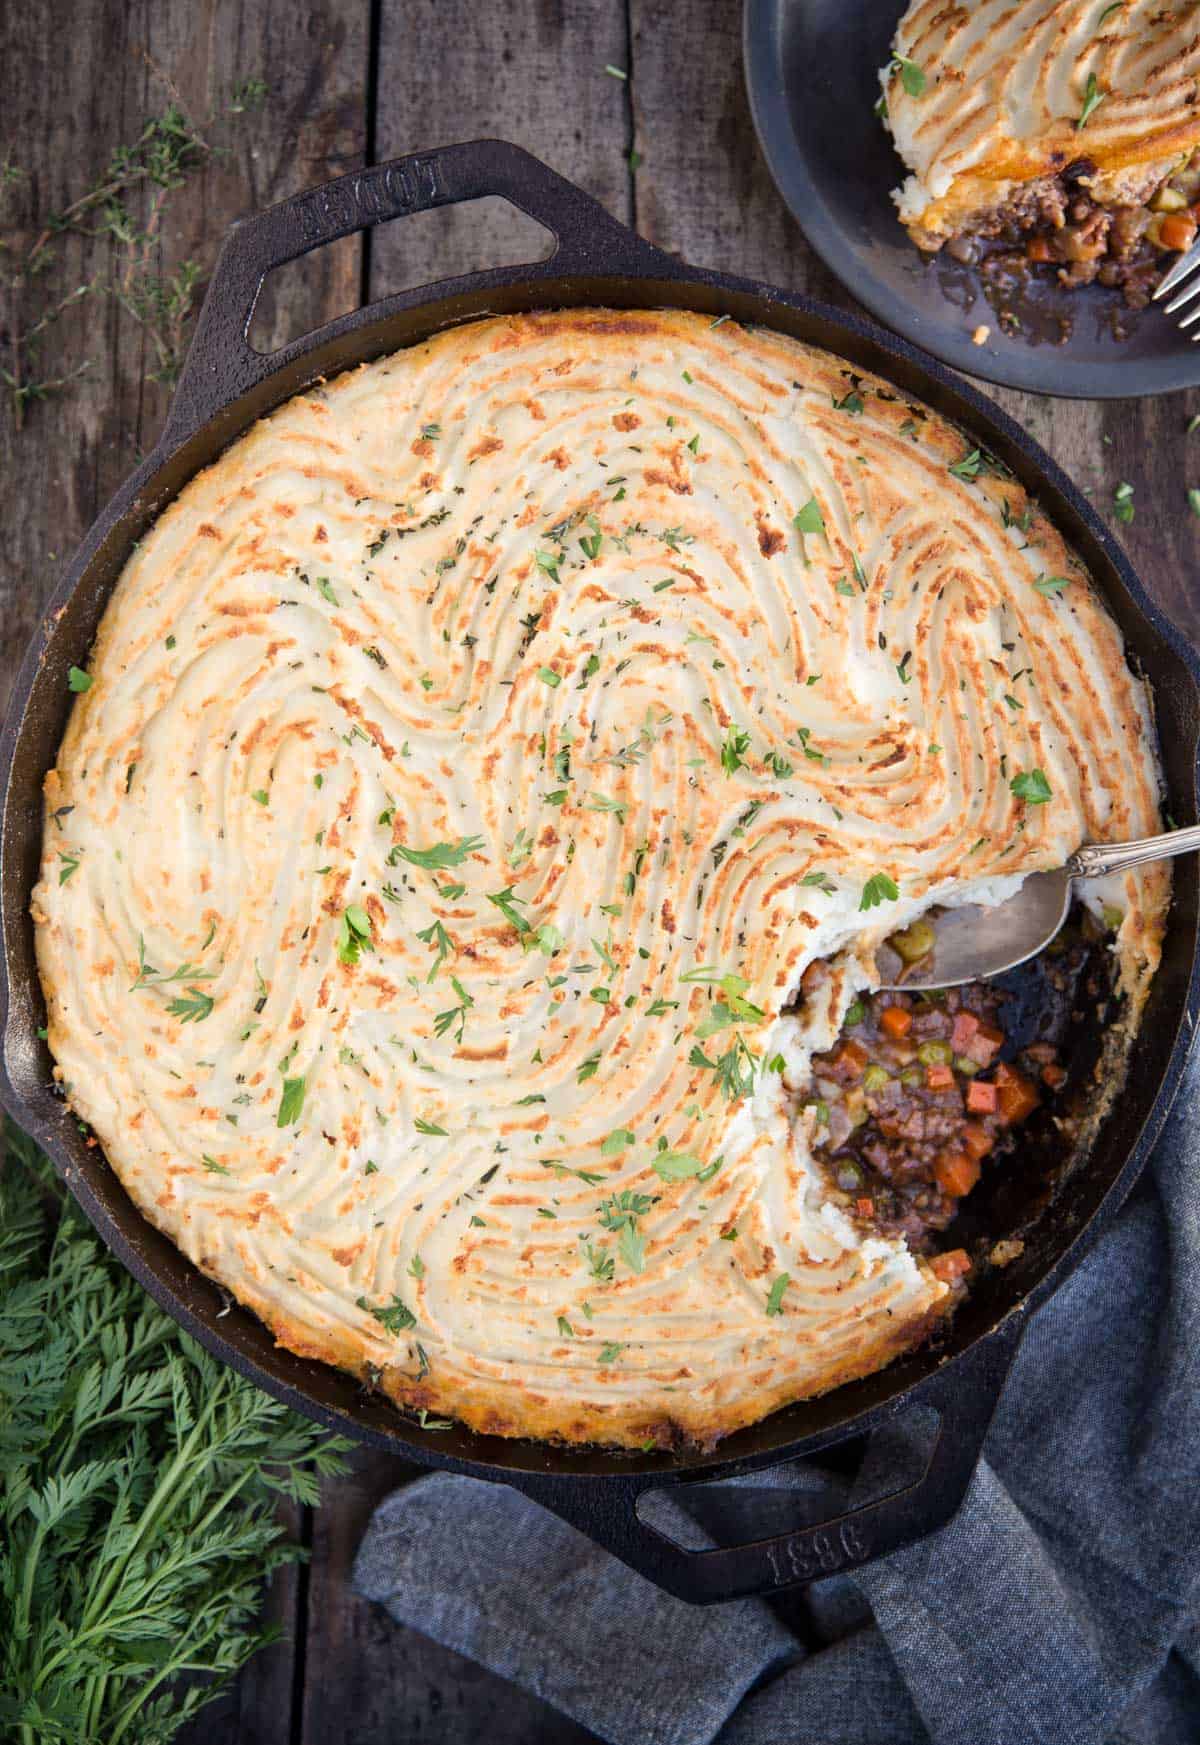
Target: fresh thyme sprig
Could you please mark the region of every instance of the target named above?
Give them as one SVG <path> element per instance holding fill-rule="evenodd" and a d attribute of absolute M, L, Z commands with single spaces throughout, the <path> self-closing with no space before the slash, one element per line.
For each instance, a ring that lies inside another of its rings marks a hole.
<path fill-rule="evenodd" d="M 204 272 L 199 263 L 186 259 L 165 277 L 155 267 L 169 200 L 189 178 L 221 150 L 173 99 L 162 113 L 148 120 L 133 143 L 116 148 L 90 188 L 62 209 L 21 224 L 12 221 L 14 212 L 27 203 L 31 182 L 26 170 L 8 155 L 0 165 L 0 198 L 6 236 L 0 236 L 0 285 L 5 307 L 0 329 L 0 379 L 6 386 L 16 428 L 21 429 L 28 405 L 66 387 L 89 369 L 88 360 L 49 376 L 36 373 L 38 348 L 66 312 L 85 297 L 111 295 L 146 333 L 154 356 L 150 379 L 170 383 L 177 377 L 184 352 L 187 326 Z M 116 271 L 61 288 L 53 283 L 63 270 L 60 243 L 68 235 L 112 239 Z M 223 110 L 204 118 L 205 130 L 259 106 L 268 92 L 262 79 L 246 79 L 237 84 Z"/>

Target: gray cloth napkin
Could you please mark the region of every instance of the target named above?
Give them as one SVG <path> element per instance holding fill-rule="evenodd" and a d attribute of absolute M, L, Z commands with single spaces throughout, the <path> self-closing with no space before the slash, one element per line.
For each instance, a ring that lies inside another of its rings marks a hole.
<path fill-rule="evenodd" d="M 572 1529 L 505 1486 L 439 1474 L 401 1488 L 376 1510 L 353 1570 L 358 1593 L 383 1603 L 393 1616 L 537 1694 L 613 1745 L 974 1745 L 1194 1745 L 1200 1738 L 1200 1132 L 1200 1059 L 1197 1055 L 1142 1187 L 1068 1282 L 1032 1320 L 964 1507 L 952 1525 L 917 1546 L 813 1586 L 787 1623 L 761 1600 L 697 1609 L 665 1595 Z"/>

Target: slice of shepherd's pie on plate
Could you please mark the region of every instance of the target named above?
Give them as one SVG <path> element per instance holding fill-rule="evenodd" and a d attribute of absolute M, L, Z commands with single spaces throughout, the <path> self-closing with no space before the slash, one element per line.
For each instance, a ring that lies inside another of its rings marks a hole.
<path fill-rule="evenodd" d="M 911 0 L 893 38 L 893 59 L 882 73 L 885 119 L 909 174 L 894 196 L 909 237 L 924 251 L 947 250 L 968 263 L 1003 253 L 1011 264 L 1049 267 L 1066 288 L 1097 282 L 1122 289 L 1129 305 L 1143 307 L 1167 264 L 1196 240 L 1200 174 L 1200 7 L 1152 0 L 980 0 L 960 6 L 943 0 Z"/>

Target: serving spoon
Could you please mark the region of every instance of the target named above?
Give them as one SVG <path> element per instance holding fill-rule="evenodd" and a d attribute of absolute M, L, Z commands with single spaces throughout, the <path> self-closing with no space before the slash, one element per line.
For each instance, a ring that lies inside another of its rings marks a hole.
<path fill-rule="evenodd" d="M 875 951 L 881 989 L 939 989 L 996 976 L 1036 955 L 1058 934 L 1068 916 L 1074 879 L 1119 872 L 1144 863 L 1200 849 L 1200 824 L 1124 844 L 1083 846 L 1059 869 L 1031 874 L 1011 898 L 994 906 L 968 905 L 944 909 L 891 937 L 900 940 L 908 956 L 887 940 Z M 925 935 L 913 932 L 923 927 L 932 930 L 932 947 L 915 956 L 911 947 L 923 945 Z"/>

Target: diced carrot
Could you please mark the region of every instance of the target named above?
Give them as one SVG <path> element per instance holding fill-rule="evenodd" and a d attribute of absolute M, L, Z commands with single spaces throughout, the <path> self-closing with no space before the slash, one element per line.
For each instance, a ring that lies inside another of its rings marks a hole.
<path fill-rule="evenodd" d="M 897 1004 L 884 1009 L 879 1018 L 880 1027 L 890 1038 L 900 1039 L 907 1035 L 912 1026 L 913 1018 L 911 1011 Z"/>
<path fill-rule="evenodd" d="M 976 1079 L 967 1086 L 967 1109 L 973 1113 L 991 1114 L 996 1112 L 998 1105 L 998 1090 L 996 1084 Z"/>
<path fill-rule="evenodd" d="M 958 1249 L 934 1256 L 930 1263 L 930 1270 L 936 1278 L 945 1283 L 952 1284 L 971 1270 L 971 1262 L 965 1250 Z"/>
<path fill-rule="evenodd" d="M 995 1079 L 998 1090 L 999 1114 L 1001 1119 L 1011 1125 L 1018 1124 L 1027 1118 L 1039 1104 L 1039 1097 L 1036 1087 L 1023 1073 L 1002 1062 L 997 1065 Z"/>
<path fill-rule="evenodd" d="M 935 1178 L 942 1191 L 949 1196 L 957 1198 L 969 1193 L 976 1184 L 980 1175 L 979 1162 L 962 1151 L 948 1151 L 939 1155 L 934 1168 Z"/>
<path fill-rule="evenodd" d="M 860 1197 L 855 1200 L 855 1212 L 862 1217 L 871 1217 L 874 1213 L 874 1203 L 871 1197 Z"/>
<path fill-rule="evenodd" d="M 933 1090 L 948 1089 L 954 1084 L 954 1076 L 952 1068 L 948 1065 L 937 1063 L 926 1066 L 926 1087 Z"/>
<path fill-rule="evenodd" d="M 1067 1075 L 1065 1069 L 1059 1065 L 1052 1063 L 1044 1066 L 1041 1071 L 1042 1080 L 1051 1090 L 1058 1090 L 1065 1083 Z"/>
<path fill-rule="evenodd" d="M 967 1046 L 980 1028 L 980 1021 L 976 1015 L 968 1011 L 961 1011 L 955 1014 L 951 1038 L 951 1045 L 956 1054 L 966 1053 Z"/>
<path fill-rule="evenodd" d="M 967 1122 L 962 1131 L 962 1146 L 971 1157 L 978 1160 L 989 1154 L 994 1147 L 994 1136 L 979 1122 Z"/>
<path fill-rule="evenodd" d="M 1167 249 L 1183 253 L 1190 248 L 1196 236 L 1197 228 L 1196 220 L 1188 212 L 1166 214 L 1159 218 L 1157 226 L 1158 236 L 1161 246 Z"/>
<path fill-rule="evenodd" d="M 1048 239 L 1041 237 L 1033 237 L 1026 243 L 1026 253 L 1028 260 L 1045 263 L 1050 261 L 1053 257 Z"/>

